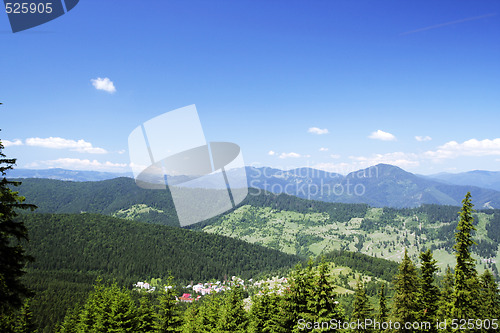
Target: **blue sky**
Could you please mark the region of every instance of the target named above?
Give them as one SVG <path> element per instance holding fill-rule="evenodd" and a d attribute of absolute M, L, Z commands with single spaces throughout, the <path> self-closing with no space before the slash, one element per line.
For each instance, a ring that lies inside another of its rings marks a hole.
<path fill-rule="evenodd" d="M 0 69 L 1 137 L 8 157 L 18 157 L 18 167 L 42 169 L 52 167 L 83 170 L 128 171 L 127 137 L 135 127 L 162 113 L 195 103 L 208 141 L 228 141 L 240 144 L 246 164 L 290 168 L 306 166 L 344 173 L 379 163 L 391 163 L 415 173 L 458 172 L 479 169 L 500 171 L 500 2 L 491 1 L 425 1 L 228 1 L 125 1 L 82 0 L 71 12 L 37 28 L 12 34 L 6 13 L 0 13 L 1 65 Z"/>

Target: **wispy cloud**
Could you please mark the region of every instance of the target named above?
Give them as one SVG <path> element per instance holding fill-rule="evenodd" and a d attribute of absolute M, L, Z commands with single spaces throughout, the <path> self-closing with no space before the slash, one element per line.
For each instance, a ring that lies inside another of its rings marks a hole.
<path fill-rule="evenodd" d="M 69 158 L 61 158 L 54 160 L 49 160 L 33 162 L 26 165 L 27 168 L 60 168 L 74 170 L 106 171 L 109 172 L 124 172 L 128 171 L 128 164 L 124 163 L 115 163 L 108 161 L 104 162 L 100 162 L 96 160 L 83 159 Z"/>
<path fill-rule="evenodd" d="M 323 147 L 322 147 L 318 150 L 321 151 L 327 151 L 330 149 Z"/>
<path fill-rule="evenodd" d="M 268 155 L 272 156 L 277 155 L 275 154 L 277 153 L 272 150 L 271 149 L 268 153 Z"/>
<path fill-rule="evenodd" d="M 392 134 L 381 130 L 377 130 L 377 131 L 371 133 L 369 137 L 369 138 L 374 139 L 385 141 L 392 141 L 396 140 L 396 137 Z"/>
<path fill-rule="evenodd" d="M 294 158 L 307 157 L 308 155 L 303 156 L 303 155 L 293 152 L 289 152 L 291 153 L 281 153 L 279 156 L 279 158 L 283 159 L 288 158 Z"/>
<path fill-rule="evenodd" d="M 429 141 L 430 141 L 433 139 L 429 136 L 415 136 L 415 139 L 420 142 Z"/>
<path fill-rule="evenodd" d="M 400 36 L 416 33 L 429 30 L 443 27 L 462 23 L 481 19 L 494 16 L 498 14 L 494 13 L 491 13 L 489 14 L 466 18 L 448 22 L 434 25 L 421 28 L 401 33 Z"/>
<path fill-rule="evenodd" d="M 310 133 L 318 135 L 328 134 L 329 132 L 327 128 L 323 129 L 316 127 L 312 127 L 308 129 L 308 133 Z"/>
<path fill-rule="evenodd" d="M 23 145 L 23 144 L 22 140 L 16 139 L 12 141 L 6 140 L 1 140 L 2 144 L 6 147 L 13 146 L 18 146 Z"/>
<path fill-rule="evenodd" d="M 27 138 L 25 141 L 26 145 L 31 146 L 47 148 L 56 149 L 68 149 L 79 152 L 83 153 L 100 154 L 106 154 L 107 152 L 104 148 L 94 147 L 91 143 L 86 141 L 82 139 L 77 141 L 58 137 L 41 138 L 35 137 L 33 138 Z"/>
<path fill-rule="evenodd" d="M 116 89 L 113 82 L 108 78 L 107 77 L 103 78 L 98 77 L 97 79 L 91 79 L 92 84 L 97 90 L 101 90 L 105 91 L 109 93 L 113 93 L 116 92 Z"/>

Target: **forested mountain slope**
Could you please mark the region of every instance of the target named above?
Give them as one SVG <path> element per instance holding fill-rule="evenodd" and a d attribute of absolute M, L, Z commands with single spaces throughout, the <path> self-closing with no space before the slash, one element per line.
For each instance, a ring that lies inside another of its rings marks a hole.
<path fill-rule="evenodd" d="M 170 272 L 184 286 L 192 281 L 201 282 L 238 275 L 245 278 L 254 277 L 266 272 L 281 270 L 287 270 L 302 259 L 274 250 L 226 237 L 172 227 L 149 224 L 93 214 L 27 214 L 20 217 L 28 229 L 30 241 L 26 246 L 27 252 L 35 258 L 34 262 L 29 264 L 27 273 L 24 278 L 28 286 L 37 292 L 32 304 L 37 320 L 43 321 L 43 326 L 47 325 L 51 326 L 61 319 L 67 309 L 82 301 L 98 277 L 110 281 L 115 280 L 121 285 L 129 287 L 135 282 L 153 278 L 167 278 Z"/>

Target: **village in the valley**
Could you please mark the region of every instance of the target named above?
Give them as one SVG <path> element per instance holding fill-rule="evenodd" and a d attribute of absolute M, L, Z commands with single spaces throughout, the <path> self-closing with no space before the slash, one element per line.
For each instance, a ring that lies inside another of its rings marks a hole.
<path fill-rule="evenodd" d="M 266 288 L 280 294 L 283 292 L 286 287 L 288 282 L 286 277 L 273 277 L 266 280 L 254 281 L 252 278 L 246 281 L 236 276 L 232 276 L 231 279 L 227 279 L 223 281 L 215 281 L 195 284 L 192 282 L 188 285 L 181 288 L 186 291 L 180 296 L 176 296 L 176 300 L 179 302 L 191 303 L 199 300 L 206 295 L 227 291 L 237 286 L 241 287 L 243 290 L 247 290 L 251 289 L 255 291 L 255 294 L 260 294 Z M 160 291 L 162 287 L 166 291 L 172 288 L 172 286 L 162 284 L 161 279 L 153 279 L 149 282 L 138 282 L 133 284 L 134 290 L 141 292 L 151 292 Z"/>

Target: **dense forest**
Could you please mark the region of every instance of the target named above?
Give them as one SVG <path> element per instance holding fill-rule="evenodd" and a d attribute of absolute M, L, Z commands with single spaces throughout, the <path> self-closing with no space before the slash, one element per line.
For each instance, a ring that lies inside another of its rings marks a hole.
<path fill-rule="evenodd" d="M 283 268 L 288 269 L 301 260 L 297 257 L 285 254 L 278 251 L 223 236 L 213 235 L 171 227 L 142 223 L 100 215 L 85 214 L 32 214 L 19 216 L 19 222 L 23 222 L 29 231 L 30 241 L 25 245 L 27 252 L 35 258 L 34 262 L 28 264 L 28 274 L 23 278 L 28 286 L 37 292 L 32 302 L 31 307 L 39 326 L 47 325 L 51 327 L 62 318 L 67 307 L 72 303 L 82 301 L 98 277 L 111 281 L 116 281 L 121 286 L 130 286 L 135 282 L 153 278 L 167 278 L 170 273 L 174 275 L 178 283 L 187 284 L 192 281 L 201 282 L 236 275 L 246 278 L 253 277 Z"/>

